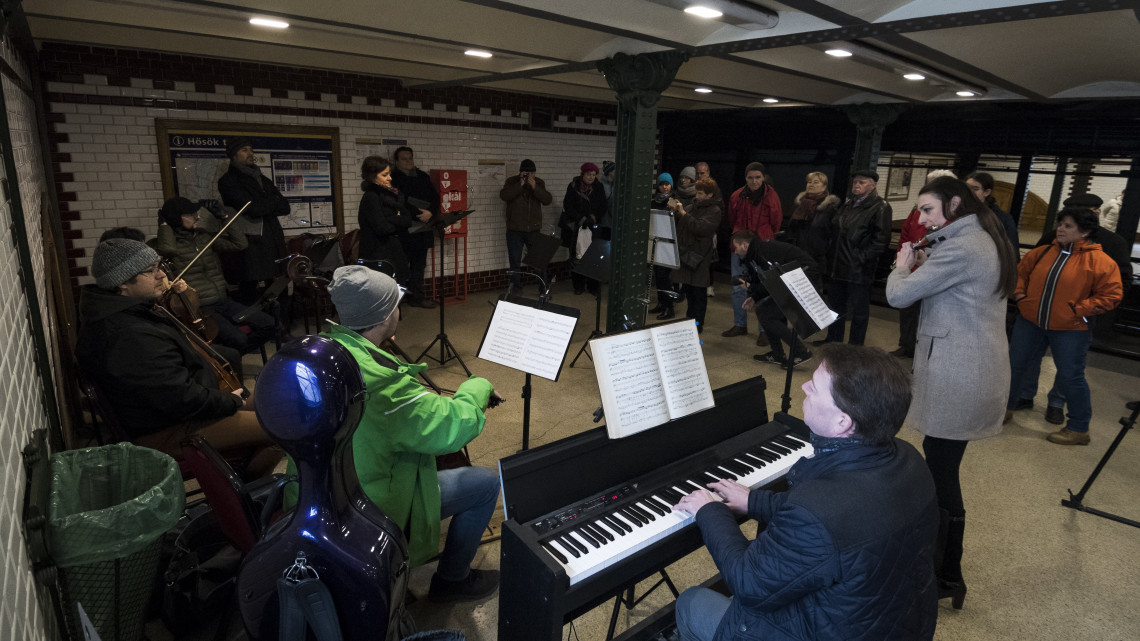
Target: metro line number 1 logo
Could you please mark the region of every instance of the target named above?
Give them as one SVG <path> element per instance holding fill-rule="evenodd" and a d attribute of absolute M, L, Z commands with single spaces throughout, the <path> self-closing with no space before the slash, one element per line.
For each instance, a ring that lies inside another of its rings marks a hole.
<path fill-rule="evenodd" d="M 217 137 L 201 136 L 194 136 L 186 137 L 179 135 L 174 135 L 171 139 L 174 146 L 179 147 L 191 146 L 194 147 L 224 147 L 224 143 L 223 139 Z"/>

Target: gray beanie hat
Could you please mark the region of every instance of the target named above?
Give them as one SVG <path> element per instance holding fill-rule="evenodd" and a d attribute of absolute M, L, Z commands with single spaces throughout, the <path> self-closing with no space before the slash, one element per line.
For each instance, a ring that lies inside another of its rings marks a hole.
<path fill-rule="evenodd" d="M 96 285 L 103 289 L 115 289 L 133 277 L 145 271 L 159 260 L 159 255 L 150 247 L 143 242 L 122 238 L 113 238 L 100 243 L 95 250 L 92 262 L 92 273 L 96 280 Z"/>
<path fill-rule="evenodd" d="M 679 175 L 682 177 L 687 177 L 691 180 L 695 182 L 697 177 L 695 168 L 692 166 L 688 166 L 683 168 Z"/>
<path fill-rule="evenodd" d="M 397 307 L 402 294 L 396 281 L 390 276 L 361 265 L 349 265 L 335 269 L 331 283 L 328 286 L 328 292 L 339 315 L 340 324 L 351 329 L 364 329 L 383 323 Z"/>

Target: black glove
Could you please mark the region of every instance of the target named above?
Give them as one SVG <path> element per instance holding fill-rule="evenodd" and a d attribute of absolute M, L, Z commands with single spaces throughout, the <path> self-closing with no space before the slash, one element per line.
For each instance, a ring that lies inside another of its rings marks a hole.
<path fill-rule="evenodd" d="M 204 199 L 199 201 L 199 206 L 206 209 L 211 212 L 214 216 L 220 220 L 227 218 L 224 206 L 222 204 L 218 199 Z"/>

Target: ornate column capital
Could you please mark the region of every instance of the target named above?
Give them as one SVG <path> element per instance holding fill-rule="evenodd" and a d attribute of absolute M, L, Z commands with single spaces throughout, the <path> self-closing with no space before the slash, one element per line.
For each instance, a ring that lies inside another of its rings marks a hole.
<path fill-rule="evenodd" d="M 650 108 L 656 106 L 662 91 L 669 87 L 681 65 L 689 59 L 689 53 L 673 50 L 663 52 L 631 55 L 619 52 L 612 57 L 598 61 L 597 66 L 604 76 L 610 87 L 615 90 L 620 105 L 623 109 Z"/>

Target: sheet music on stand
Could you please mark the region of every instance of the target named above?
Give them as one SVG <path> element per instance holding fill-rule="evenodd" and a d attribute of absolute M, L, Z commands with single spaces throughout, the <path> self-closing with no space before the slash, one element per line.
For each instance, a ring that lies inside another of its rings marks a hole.
<path fill-rule="evenodd" d="M 679 254 L 676 242 L 677 236 L 674 216 L 673 212 L 667 210 L 651 209 L 648 252 L 648 262 L 662 267 L 679 268 Z"/>
<path fill-rule="evenodd" d="M 558 380 L 580 312 L 579 309 L 526 299 L 518 298 L 509 301 L 498 301 L 477 353 L 478 358 L 554 381 Z"/>
<path fill-rule="evenodd" d="M 827 306 L 802 268 L 793 262 L 775 269 L 768 270 L 760 274 L 761 281 L 768 293 L 781 311 L 792 323 L 800 339 L 805 339 L 835 322 L 838 318 L 838 314 Z"/>

